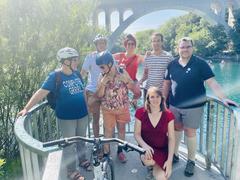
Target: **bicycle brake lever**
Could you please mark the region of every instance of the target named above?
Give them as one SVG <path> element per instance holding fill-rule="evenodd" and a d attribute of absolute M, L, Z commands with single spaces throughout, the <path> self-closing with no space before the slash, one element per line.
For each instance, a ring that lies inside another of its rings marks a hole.
<path fill-rule="evenodd" d="M 128 147 L 127 148 L 125 151 L 127 152 L 134 151 L 134 150 Z"/>

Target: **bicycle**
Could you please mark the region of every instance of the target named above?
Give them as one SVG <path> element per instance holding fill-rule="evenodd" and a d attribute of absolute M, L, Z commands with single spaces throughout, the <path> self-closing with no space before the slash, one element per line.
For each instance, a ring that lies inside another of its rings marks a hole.
<path fill-rule="evenodd" d="M 48 147 L 56 145 L 63 148 L 67 146 L 82 140 L 83 141 L 94 144 L 91 153 L 91 163 L 93 167 L 94 180 L 113 180 L 115 179 L 114 172 L 114 168 L 112 159 L 109 156 L 102 159 L 100 159 L 99 154 L 101 151 L 103 144 L 108 143 L 120 143 L 123 149 L 127 152 L 132 151 L 136 151 L 140 153 L 141 154 L 145 154 L 145 150 L 138 146 L 123 140 L 116 138 L 90 138 L 78 136 L 74 136 L 74 137 L 65 138 L 48 142 L 43 143 L 43 147 Z"/>

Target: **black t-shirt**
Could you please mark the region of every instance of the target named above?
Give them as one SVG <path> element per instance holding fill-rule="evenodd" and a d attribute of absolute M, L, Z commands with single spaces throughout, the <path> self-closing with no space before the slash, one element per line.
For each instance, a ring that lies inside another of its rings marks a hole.
<path fill-rule="evenodd" d="M 166 80 L 170 80 L 171 82 L 171 87 L 170 100 L 169 98 L 170 105 L 172 105 L 179 108 L 191 108 L 203 106 L 206 101 L 206 90 L 204 86 L 204 81 L 212 77 L 214 77 L 214 74 L 211 69 L 209 65 L 202 59 L 198 57 L 194 56 L 192 56 L 188 63 L 185 67 L 181 66 L 178 62 L 179 58 L 175 59 L 174 61 L 170 62 L 166 71 L 165 78 Z"/>

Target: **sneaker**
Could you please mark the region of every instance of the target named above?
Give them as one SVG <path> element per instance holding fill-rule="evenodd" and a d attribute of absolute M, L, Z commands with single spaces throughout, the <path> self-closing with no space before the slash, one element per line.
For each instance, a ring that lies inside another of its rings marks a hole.
<path fill-rule="evenodd" d="M 179 156 L 178 156 L 174 154 L 173 157 L 173 164 L 179 162 Z"/>
<path fill-rule="evenodd" d="M 118 153 L 118 158 L 121 163 L 125 163 L 127 160 L 127 159 L 124 153 L 123 152 L 119 152 L 121 153 Z"/>
<path fill-rule="evenodd" d="M 191 160 L 188 160 L 187 163 L 186 167 L 184 172 L 185 176 L 189 177 L 194 175 L 194 172 L 195 162 Z"/>

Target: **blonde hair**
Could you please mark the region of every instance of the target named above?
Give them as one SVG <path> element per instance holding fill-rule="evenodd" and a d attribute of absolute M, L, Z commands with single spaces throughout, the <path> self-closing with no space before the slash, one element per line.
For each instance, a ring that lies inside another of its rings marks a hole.
<path fill-rule="evenodd" d="M 145 109 L 150 113 L 151 113 L 151 109 L 150 104 L 149 95 L 151 92 L 155 92 L 157 94 L 161 97 L 160 109 L 160 113 L 162 111 L 166 111 L 167 107 L 166 109 L 165 99 L 162 93 L 159 88 L 155 87 L 150 87 L 147 92 L 146 96 L 145 105 Z"/>
<path fill-rule="evenodd" d="M 191 42 L 192 47 L 193 46 L 193 42 L 192 38 L 188 37 L 185 37 L 181 38 L 178 42 L 178 46 L 181 42 L 185 41 L 183 42 Z"/>

